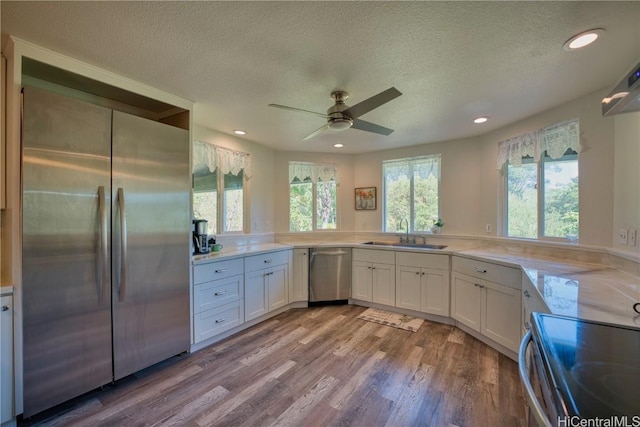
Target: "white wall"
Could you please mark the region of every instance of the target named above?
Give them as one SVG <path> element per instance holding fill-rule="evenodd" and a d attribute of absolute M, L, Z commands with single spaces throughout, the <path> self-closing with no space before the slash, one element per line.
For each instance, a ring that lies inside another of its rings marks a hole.
<path fill-rule="evenodd" d="M 383 227 L 382 210 L 382 161 L 387 160 L 441 153 L 440 215 L 445 224 L 444 232 L 448 234 L 477 234 L 481 232 L 480 220 L 478 216 L 480 195 L 478 186 L 481 173 L 482 164 L 478 161 L 480 150 L 476 140 L 469 139 L 439 143 L 425 144 L 417 146 L 375 152 L 356 156 L 354 174 L 356 178 L 354 183 L 355 187 L 374 186 L 378 187 L 378 208 L 375 212 L 367 213 L 360 211 L 355 213 L 355 222 L 356 230 L 365 230 L 381 231 Z"/>
<path fill-rule="evenodd" d="M 354 156 L 349 154 L 293 152 L 276 151 L 274 158 L 274 168 L 273 181 L 275 191 L 273 195 L 275 206 L 275 232 L 289 232 L 289 181 L 288 162 L 293 161 L 336 163 L 338 165 L 339 183 L 337 188 L 338 216 L 338 223 L 339 231 L 354 231 L 354 225 L 354 171 L 353 162 Z"/>
<path fill-rule="evenodd" d="M 273 232 L 274 220 L 274 180 L 272 179 L 274 171 L 274 150 L 248 140 L 227 134 L 195 124 L 193 130 L 193 139 L 207 142 L 230 149 L 250 154 L 252 171 L 252 177 L 246 184 L 244 188 L 248 199 L 248 212 L 245 212 L 245 233 L 262 233 Z"/>
<path fill-rule="evenodd" d="M 640 204 L 638 168 L 640 126 L 634 120 L 638 115 L 602 117 L 599 100 L 607 93 L 604 89 L 476 138 L 435 143 L 355 155 L 284 152 L 274 152 L 273 159 L 272 195 L 252 196 L 252 203 L 258 203 L 259 207 L 253 206 L 252 211 L 274 208 L 274 232 L 288 232 L 288 162 L 292 160 L 337 162 L 340 166 L 339 217 L 341 231 L 382 231 L 382 186 L 381 165 L 384 160 L 439 153 L 442 155 L 441 216 L 445 223 L 444 234 L 486 235 L 485 224 L 491 224 L 491 235 L 500 235 L 498 228 L 501 212 L 501 189 L 503 178 L 497 170 L 496 162 L 498 142 L 529 131 L 542 128 L 568 119 L 579 118 L 583 150 L 580 155 L 580 244 L 609 247 L 613 245 L 614 213 L 614 192 L 617 196 L 615 201 L 616 223 L 625 228 L 640 228 L 638 209 Z M 377 210 L 373 211 L 355 211 L 353 190 L 357 187 L 377 186 L 378 190 Z"/>
<path fill-rule="evenodd" d="M 498 142 L 529 131 L 542 128 L 565 120 L 580 118 L 580 136 L 584 151 L 579 154 L 580 216 L 580 244 L 611 247 L 612 243 L 614 176 L 614 117 L 602 117 L 600 100 L 607 94 L 607 90 L 599 91 L 528 118 L 490 133 L 481 138 L 482 154 L 483 163 L 480 193 L 484 193 L 481 199 L 479 216 L 488 223 L 492 218 L 498 218 L 500 213 L 498 199 L 499 183 L 500 177 L 496 173 L 496 160 Z"/>
<path fill-rule="evenodd" d="M 614 198 L 613 230 L 611 234 L 615 236 L 620 228 L 640 231 L 640 113 L 616 115 L 614 119 L 615 137 Z M 636 240 L 636 247 L 618 244 L 618 239 L 614 238 L 613 246 L 619 248 L 636 252 L 640 252 L 640 246 Z"/>

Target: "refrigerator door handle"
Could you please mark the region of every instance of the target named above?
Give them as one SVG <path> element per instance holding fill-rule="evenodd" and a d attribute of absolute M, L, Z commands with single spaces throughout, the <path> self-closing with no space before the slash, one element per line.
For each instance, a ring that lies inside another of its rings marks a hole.
<path fill-rule="evenodd" d="M 124 188 L 118 188 L 118 202 L 120 213 L 120 237 L 121 249 L 120 276 L 118 292 L 119 300 L 121 302 L 125 301 L 127 277 L 127 270 L 126 265 L 127 259 L 127 231 L 125 207 L 125 203 Z"/>
<path fill-rule="evenodd" d="M 99 246 L 100 250 L 98 265 L 98 304 L 101 305 L 104 297 L 104 284 L 108 278 L 106 276 L 107 272 L 108 260 L 107 243 L 108 239 L 107 232 L 107 223 L 105 197 L 105 186 L 98 186 L 98 202 L 100 221 L 100 242 Z"/>

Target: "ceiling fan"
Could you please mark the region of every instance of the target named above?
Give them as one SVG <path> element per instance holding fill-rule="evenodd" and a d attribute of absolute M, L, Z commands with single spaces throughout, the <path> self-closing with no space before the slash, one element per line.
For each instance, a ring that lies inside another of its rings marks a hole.
<path fill-rule="evenodd" d="M 336 103 L 328 109 L 326 114 L 295 108 L 277 104 L 269 104 L 269 106 L 293 111 L 308 113 L 320 116 L 327 119 L 327 123 L 302 139 L 305 140 L 311 139 L 327 129 L 337 131 L 341 131 L 352 128 L 388 136 L 394 130 L 359 119 L 359 117 L 372 110 L 394 99 L 403 94 L 394 87 L 388 89 L 361 102 L 350 107 L 344 103 L 349 98 L 349 94 L 345 91 L 338 90 L 331 92 L 331 97 Z"/>

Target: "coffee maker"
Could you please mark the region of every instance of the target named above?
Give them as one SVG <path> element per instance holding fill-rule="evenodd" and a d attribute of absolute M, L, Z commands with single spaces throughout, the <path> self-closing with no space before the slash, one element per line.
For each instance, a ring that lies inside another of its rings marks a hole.
<path fill-rule="evenodd" d="M 194 252 L 195 255 L 201 254 L 205 254 L 209 253 L 209 249 L 207 240 L 207 236 L 208 221 L 203 219 L 193 219 L 194 228 L 193 232 Z"/>

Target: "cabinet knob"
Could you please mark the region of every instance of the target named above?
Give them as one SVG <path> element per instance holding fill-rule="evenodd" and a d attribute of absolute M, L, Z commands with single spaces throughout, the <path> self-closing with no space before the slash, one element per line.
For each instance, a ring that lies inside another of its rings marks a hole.
<path fill-rule="evenodd" d="M 218 291 L 214 293 L 214 296 L 219 296 L 223 295 L 227 293 L 227 290 L 222 290 L 224 291 Z"/>
<path fill-rule="evenodd" d="M 271 263 L 272 261 L 272 259 L 266 259 L 262 262 L 267 263 Z"/>
<path fill-rule="evenodd" d="M 480 273 L 487 273 L 487 270 L 485 269 L 480 268 L 476 267 L 475 270 Z"/>
<path fill-rule="evenodd" d="M 419 272 L 414 273 L 417 275 L 418 275 L 421 273 Z"/>
<path fill-rule="evenodd" d="M 225 316 L 224 318 L 218 319 L 214 322 L 217 323 L 222 323 L 226 321 L 227 319 Z"/>
<path fill-rule="evenodd" d="M 529 322 L 527 321 L 525 321 L 524 324 L 526 330 L 529 330 L 531 327 Z"/>
<path fill-rule="evenodd" d="M 528 291 L 529 290 L 524 290 L 523 295 L 528 298 L 530 297 L 530 295 Z"/>
<path fill-rule="evenodd" d="M 213 272 L 218 273 L 222 273 L 227 271 L 227 269 L 225 268 L 221 269 L 217 269 Z"/>
<path fill-rule="evenodd" d="M 7 311 L 9 310 L 9 306 L 5 305 L 4 305 L 1 307 L 1 311 Z"/>

